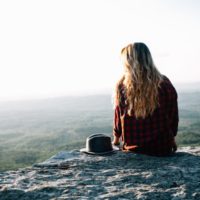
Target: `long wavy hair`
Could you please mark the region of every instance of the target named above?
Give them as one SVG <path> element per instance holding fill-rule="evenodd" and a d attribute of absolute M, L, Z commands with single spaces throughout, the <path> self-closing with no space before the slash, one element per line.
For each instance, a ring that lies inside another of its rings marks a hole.
<path fill-rule="evenodd" d="M 115 98 L 115 104 L 120 104 L 120 102 L 124 97 L 127 110 L 128 116 L 134 116 L 137 118 L 144 118 L 153 113 L 155 109 L 159 106 L 158 91 L 159 86 L 162 81 L 162 76 L 155 66 L 150 52 L 147 46 L 143 43 L 133 43 L 135 44 L 130 44 L 122 49 L 121 54 L 124 67 L 124 73 L 122 77 L 118 82 L 116 86 Z M 122 99 L 122 94 L 124 96 Z"/>

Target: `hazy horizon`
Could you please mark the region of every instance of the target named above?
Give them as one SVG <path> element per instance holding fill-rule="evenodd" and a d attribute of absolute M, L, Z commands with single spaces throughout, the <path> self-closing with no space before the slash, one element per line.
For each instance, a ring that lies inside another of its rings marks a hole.
<path fill-rule="evenodd" d="M 115 91 L 111 88 L 103 88 L 105 89 L 95 90 L 77 91 L 70 93 L 56 94 L 58 95 L 53 94 L 49 95 L 47 94 L 35 96 L 24 96 L 18 97 L 2 98 L 0 99 L 0 103 L 4 102 L 21 101 L 26 101 L 50 99 L 68 97 L 76 97 L 93 96 L 104 95 L 108 95 L 112 96 L 114 92 Z M 178 83 L 173 83 L 178 93 L 184 93 L 184 92 L 188 93 L 200 92 L 200 82 L 187 82 L 189 83 L 184 82 L 180 82 Z"/>

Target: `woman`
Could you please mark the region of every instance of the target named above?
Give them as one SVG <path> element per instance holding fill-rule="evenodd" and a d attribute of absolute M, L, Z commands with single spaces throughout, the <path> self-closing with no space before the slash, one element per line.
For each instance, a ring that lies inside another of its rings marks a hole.
<path fill-rule="evenodd" d="M 115 94 L 115 109 L 113 133 L 114 137 L 113 143 L 117 146 L 120 142 L 120 137 L 123 142 L 123 151 L 131 151 L 144 154 L 158 156 L 166 156 L 171 154 L 176 151 L 177 147 L 175 141 L 175 137 L 177 133 L 178 121 L 177 92 L 168 78 L 160 73 L 155 66 L 150 52 L 147 46 L 143 43 L 134 43 L 129 45 L 122 49 L 121 54 L 124 67 L 124 74 L 117 84 Z"/>

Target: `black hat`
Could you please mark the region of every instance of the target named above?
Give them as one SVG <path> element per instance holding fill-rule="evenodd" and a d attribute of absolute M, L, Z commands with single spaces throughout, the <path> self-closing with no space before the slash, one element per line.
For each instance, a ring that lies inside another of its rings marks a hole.
<path fill-rule="evenodd" d="M 86 140 L 86 148 L 80 149 L 80 151 L 88 154 L 97 155 L 103 155 L 112 153 L 117 150 L 120 150 L 117 147 L 113 146 L 111 142 L 111 138 L 110 137 L 103 134 L 96 134 L 89 136 Z"/>

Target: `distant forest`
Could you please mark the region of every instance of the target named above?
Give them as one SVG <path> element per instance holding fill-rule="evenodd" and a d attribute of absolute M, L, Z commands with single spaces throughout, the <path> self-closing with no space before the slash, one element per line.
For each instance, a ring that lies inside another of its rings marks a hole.
<path fill-rule="evenodd" d="M 85 140 L 87 136 L 96 133 L 104 133 L 112 137 L 113 107 L 111 100 L 111 96 L 107 95 L 96 95 L 94 96 L 70 97 L 56 98 L 41 100 L 28 101 L 8 102 L 0 103 L 0 170 L 9 170 L 32 165 L 34 163 L 43 161 L 61 150 L 66 150 L 79 149 L 85 146 Z M 180 118 L 179 129 L 177 139 L 178 146 L 193 146 L 200 145 L 200 93 L 185 92 L 179 94 L 179 114 Z"/>

